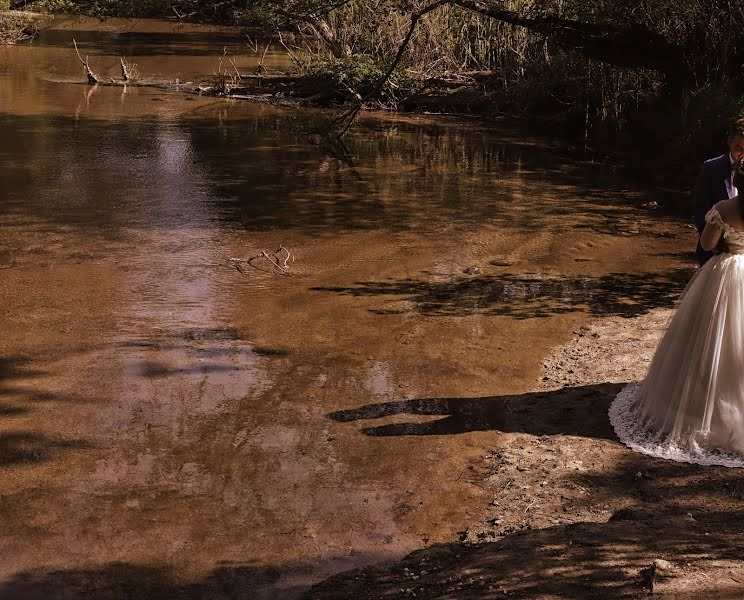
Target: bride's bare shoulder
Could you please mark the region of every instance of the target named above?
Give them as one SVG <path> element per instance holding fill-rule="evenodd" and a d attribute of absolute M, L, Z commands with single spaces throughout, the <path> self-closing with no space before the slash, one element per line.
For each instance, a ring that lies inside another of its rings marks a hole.
<path fill-rule="evenodd" d="M 731 226 L 737 230 L 742 230 L 744 227 L 744 220 L 742 216 L 741 202 L 738 197 L 734 197 L 734 198 L 721 201 L 715 205 L 722 219 Z"/>
<path fill-rule="evenodd" d="M 734 219 L 739 220 L 740 218 L 739 211 L 738 198 L 729 199 L 723 200 L 714 205 L 715 207 L 724 220 Z"/>

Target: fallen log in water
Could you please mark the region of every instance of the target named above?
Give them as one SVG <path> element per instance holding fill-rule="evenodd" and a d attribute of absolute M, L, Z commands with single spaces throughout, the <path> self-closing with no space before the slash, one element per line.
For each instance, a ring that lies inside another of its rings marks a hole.
<path fill-rule="evenodd" d="M 73 44 L 78 58 L 83 66 L 87 85 L 96 86 L 123 86 L 146 87 L 209 96 L 266 101 L 273 101 L 277 103 L 288 103 L 291 96 L 295 101 L 319 95 L 317 86 L 310 85 L 301 75 L 265 75 L 261 70 L 253 75 L 242 75 L 231 60 L 235 74 L 218 73 L 213 81 L 191 82 L 182 82 L 178 79 L 174 80 L 156 79 L 141 79 L 135 64 L 130 62 L 124 57 L 120 57 L 121 79 L 109 78 L 105 79 L 96 74 L 91 68 L 88 56 L 83 57 L 80 53 L 75 38 Z M 220 71 L 222 65 L 220 60 Z"/>

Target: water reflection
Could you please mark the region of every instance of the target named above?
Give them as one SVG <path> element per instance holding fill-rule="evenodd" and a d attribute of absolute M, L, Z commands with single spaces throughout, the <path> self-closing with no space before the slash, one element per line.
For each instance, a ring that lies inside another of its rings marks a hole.
<path fill-rule="evenodd" d="M 219 266 L 229 252 L 220 236 L 220 225 L 213 217 L 209 193 L 204 187 L 201 167 L 194 164 L 190 138 L 181 128 L 153 125 L 152 146 L 147 156 L 148 174 L 142 183 L 153 192 L 140 194 L 130 208 L 148 223 L 121 223 L 131 244 L 126 261 L 127 309 L 118 317 L 122 341 L 119 345 L 127 387 L 116 414 L 105 416 L 106 425 L 116 431 L 131 433 L 130 428 L 164 426 L 183 443 L 184 422 L 196 416 L 204 416 L 235 409 L 230 405 L 268 387 L 269 383 L 262 369 L 263 360 L 239 334 L 226 324 L 224 306 L 235 278 Z"/>
<path fill-rule="evenodd" d="M 426 234 L 487 223 L 525 233 L 537 229 L 559 233 L 576 226 L 614 234 L 636 225 L 639 213 L 628 204 L 628 192 L 588 186 L 581 178 L 587 169 L 549 151 L 520 146 L 495 134 L 475 145 L 458 130 L 430 137 L 421 131 L 412 139 L 401 131 L 399 139 L 356 132 L 349 140 L 349 150 L 358 158 L 353 171 L 342 161 L 328 155 L 293 129 L 294 115 L 283 120 L 258 108 L 246 106 L 232 109 L 235 117 L 216 125 L 206 112 L 196 119 L 169 123 L 150 119 L 133 122 L 114 122 L 45 117 L 0 117 L 0 125 L 7 134 L 0 139 L 0 156 L 7 166 L 0 175 L 0 211 L 7 212 L 16 206 L 47 221 L 100 229 L 107 227 L 189 227 L 193 220 L 183 205 L 185 192 L 177 173 L 152 175 L 156 160 L 165 168 L 181 152 L 179 172 L 192 171 L 193 188 L 208 211 L 225 225 L 249 230 L 296 229 L 306 233 L 330 233 L 366 229 L 416 230 Z M 153 198 L 168 197 L 155 215 L 145 208 Z"/>

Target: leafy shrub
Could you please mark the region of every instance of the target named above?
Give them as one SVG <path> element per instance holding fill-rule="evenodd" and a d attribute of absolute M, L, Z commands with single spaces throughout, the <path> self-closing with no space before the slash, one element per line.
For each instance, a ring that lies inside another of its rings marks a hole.
<path fill-rule="evenodd" d="M 308 69 L 307 76 L 309 80 L 319 87 L 331 91 L 339 98 L 347 98 L 354 93 L 364 96 L 373 90 L 375 86 L 385 74 L 385 69 L 370 56 L 365 54 L 357 54 L 351 56 L 318 60 L 313 62 Z M 410 93 L 416 85 L 416 80 L 407 74 L 401 69 L 397 69 L 385 83 L 381 91 L 382 100 L 394 103 Z"/>

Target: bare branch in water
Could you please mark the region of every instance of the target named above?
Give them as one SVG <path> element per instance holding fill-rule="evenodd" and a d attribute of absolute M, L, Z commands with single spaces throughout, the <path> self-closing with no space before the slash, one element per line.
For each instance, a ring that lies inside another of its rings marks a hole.
<path fill-rule="evenodd" d="M 265 47 L 256 69 L 255 71 L 255 75 L 262 76 L 264 71 L 264 61 L 270 45 L 268 42 Z"/>
<path fill-rule="evenodd" d="M 87 55 L 84 61 L 81 56 L 78 49 L 77 44 L 75 39 L 73 37 L 73 42 L 78 58 L 85 68 L 88 81 L 89 84 L 93 85 L 98 84 L 99 81 L 97 76 L 93 73 L 89 66 Z"/>
<path fill-rule="evenodd" d="M 229 57 L 229 61 L 233 67 L 234 70 L 236 75 L 237 80 L 243 79 L 242 78 L 242 76 L 237 67 L 235 61 L 232 57 Z"/>
<path fill-rule="evenodd" d="M 123 57 L 120 57 L 120 61 L 122 76 L 123 81 L 128 81 L 134 78 L 133 77 L 129 70 L 129 66 Z"/>
<path fill-rule="evenodd" d="M 287 45 L 284 41 L 281 31 L 277 29 L 277 33 L 280 44 L 283 46 L 293 63 L 298 67 L 302 68 L 304 65 L 303 63 L 297 56 Z"/>
<path fill-rule="evenodd" d="M 122 72 L 122 80 L 125 82 L 129 81 L 133 81 L 139 79 L 140 74 L 136 64 L 129 61 L 123 57 L 120 57 L 121 68 Z"/>

